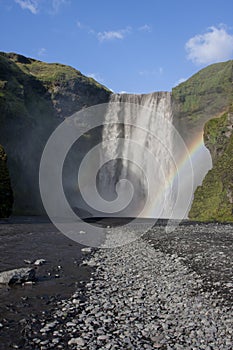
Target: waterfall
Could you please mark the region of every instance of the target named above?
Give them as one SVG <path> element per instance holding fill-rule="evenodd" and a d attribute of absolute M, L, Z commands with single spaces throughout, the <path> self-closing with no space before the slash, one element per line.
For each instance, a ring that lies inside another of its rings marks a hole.
<path fill-rule="evenodd" d="M 104 123 L 102 134 L 102 138 L 101 157 L 106 156 L 110 159 L 101 169 L 98 176 L 98 188 L 101 196 L 110 201 L 117 197 L 117 191 L 124 193 L 126 184 L 119 180 L 126 179 L 132 184 L 134 191 L 132 202 L 125 208 L 116 214 L 120 216 L 136 216 L 169 217 L 172 206 L 172 191 L 170 180 L 174 171 L 174 165 L 172 159 L 173 140 L 172 121 L 171 93 L 167 92 L 156 92 L 156 93 L 136 95 L 137 94 L 113 94 L 106 114 L 104 117 Z M 119 142 L 111 143 L 112 139 L 116 141 L 123 139 L 126 141 L 123 145 Z M 148 195 L 151 199 L 146 202 Z"/>

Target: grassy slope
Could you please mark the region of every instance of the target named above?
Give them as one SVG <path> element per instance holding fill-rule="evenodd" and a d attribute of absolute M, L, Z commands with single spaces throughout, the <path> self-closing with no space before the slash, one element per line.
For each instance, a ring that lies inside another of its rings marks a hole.
<path fill-rule="evenodd" d="M 213 161 L 213 169 L 209 171 L 203 182 L 202 186 L 199 186 L 195 192 L 194 199 L 189 215 L 190 219 L 205 221 L 213 220 L 226 221 L 233 221 L 232 206 L 232 188 L 233 180 L 232 176 L 233 162 L 232 136 L 231 132 L 231 111 L 233 100 L 233 60 L 225 62 L 214 64 L 204 68 L 185 82 L 173 89 L 172 93 L 175 125 L 186 142 L 191 143 L 197 133 L 204 128 L 204 140 L 211 153 Z"/>
<path fill-rule="evenodd" d="M 111 92 L 92 79 L 84 76 L 78 71 L 70 67 L 58 64 L 50 64 L 38 61 L 15 54 L 0 53 L 0 142 L 4 147 L 8 156 L 8 161 L 15 201 L 14 204 L 14 212 L 18 214 L 38 214 L 42 208 L 40 199 L 38 183 L 38 173 L 40 158 L 45 144 L 51 133 L 55 128 L 64 118 L 85 107 L 99 103 L 107 102 Z"/>
<path fill-rule="evenodd" d="M 218 116 L 227 111 L 229 106 L 233 100 L 233 89 L 232 85 L 233 79 L 233 60 L 225 62 L 213 64 L 201 70 L 189 79 L 172 90 L 173 105 L 175 125 L 185 140 L 191 140 L 190 134 L 203 129 L 205 123 L 210 119 Z"/>

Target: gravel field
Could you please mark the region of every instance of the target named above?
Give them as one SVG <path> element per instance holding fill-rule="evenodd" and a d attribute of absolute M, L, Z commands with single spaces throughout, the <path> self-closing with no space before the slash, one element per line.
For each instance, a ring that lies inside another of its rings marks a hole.
<path fill-rule="evenodd" d="M 166 233 L 163 226 L 157 226 L 145 235 L 131 243 L 117 248 L 95 250 L 85 263 L 93 267 L 92 278 L 85 284 L 85 288 L 78 288 L 71 298 L 59 302 L 54 306 L 54 310 L 48 314 L 41 314 L 38 318 L 30 319 L 24 330 L 24 336 L 26 340 L 25 349 L 85 349 L 89 350 L 100 349 L 131 349 L 202 350 L 228 350 L 233 349 L 232 328 L 232 292 L 233 288 L 232 273 L 232 260 L 233 226 L 209 224 L 207 225 L 182 225 L 170 234 Z M 128 235 L 132 236 L 134 229 L 129 232 L 119 227 L 114 235 L 109 229 L 106 245 L 117 244 L 124 241 Z M 135 233 L 137 237 L 137 227 Z"/>

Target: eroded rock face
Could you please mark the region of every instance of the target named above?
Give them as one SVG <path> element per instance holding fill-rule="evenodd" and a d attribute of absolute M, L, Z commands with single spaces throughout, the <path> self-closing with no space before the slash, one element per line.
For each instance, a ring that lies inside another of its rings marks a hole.
<path fill-rule="evenodd" d="M 13 199 L 13 195 L 12 191 L 10 178 L 8 169 L 7 164 L 7 156 L 2 146 L 0 144 L 0 218 L 4 218 L 9 217 L 12 211 Z"/>

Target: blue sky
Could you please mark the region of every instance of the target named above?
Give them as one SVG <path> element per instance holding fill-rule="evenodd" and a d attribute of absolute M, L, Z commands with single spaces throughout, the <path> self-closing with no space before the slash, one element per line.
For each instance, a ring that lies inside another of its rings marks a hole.
<path fill-rule="evenodd" d="M 211 63 L 233 59 L 233 0 L 143 0 L 120 0 L 116 1 L 100 0 L 0 0 L 0 24 L 1 28 L 0 47 L 1 51 L 20 53 L 27 56 L 49 62 L 57 62 L 70 65 L 78 69 L 84 74 L 92 76 L 115 92 L 124 92 L 145 93 L 162 90 L 170 91 L 177 84 Z"/>

